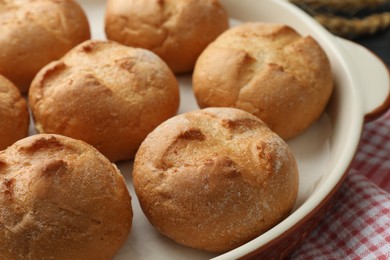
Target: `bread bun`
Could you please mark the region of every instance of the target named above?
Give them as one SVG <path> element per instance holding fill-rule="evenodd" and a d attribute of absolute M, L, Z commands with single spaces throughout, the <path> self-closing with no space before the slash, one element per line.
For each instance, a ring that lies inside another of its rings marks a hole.
<path fill-rule="evenodd" d="M 272 227 L 285 218 L 293 208 L 297 196 L 298 186 L 298 174 L 296 162 L 286 143 L 274 133 L 258 118 L 244 111 L 233 108 L 209 108 L 179 115 L 166 121 L 156 128 L 145 140 L 140 147 L 135 158 L 133 174 L 133 184 L 143 211 L 151 223 L 162 233 L 181 244 L 200 249 L 217 252 L 227 251 L 239 246 L 258 236 Z"/>
<path fill-rule="evenodd" d="M 33 81 L 29 93 L 29 100 L 38 133 L 56 133 L 82 140 L 92 145 L 112 161 L 124 160 L 133 158 L 139 146 L 148 133 L 163 121 L 176 114 L 179 104 L 179 92 L 178 83 L 174 75 L 164 62 L 156 55 L 149 51 L 125 46 L 113 42 L 95 41 L 91 40 L 83 43 L 73 49 L 60 60 L 50 63 L 41 70 Z"/>
<path fill-rule="evenodd" d="M 218 0 L 108 0 L 107 4 L 105 22 L 105 31 L 108 39 L 116 41 L 129 46 L 145 48 L 154 52 L 162 58 L 175 73 L 179 73 L 192 71 L 197 58 L 207 45 L 212 41 L 221 33 L 228 28 L 228 15 Z"/>
<path fill-rule="evenodd" d="M 111 259 L 126 240 L 131 227 L 132 216 L 131 199 L 122 176 L 116 167 L 91 146 L 81 141 L 58 135 L 34 135 L 18 141 L 0 153 L 0 259 L 26 259 Z"/>
<path fill-rule="evenodd" d="M 288 139 L 298 135 L 311 125 L 322 113 L 331 95 L 333 88 L 333 78 L 329 61 L 325 53 L 316 41 L 309 36 L 303 37 L 291 28 L 285 25 L 262 23 L 246 23 L 230 29 L 224 33 L 215 41 L 206 48 L 197 61 L 193 76 L 193 89 L 198 103 L 201 108 L 208 107 L 235 107 L 249 112 L 262 119 L 269 127 L 283 138 Z"/>
<path fill-rule="evenodd" d="M 27 106 L 27 102 L 21 96 L 19 91 L 15 85 L 7 79 L 0 74 L 0 150 L 2 150 L 16 141 L 25 137 L 28 135 L 29 123 L 29 114 Z"/>
<path fill-rule="evenodd" d="M 0 72 L 17 85 L 21 92 L 26 93 L 32 79 L 39 70 L 50 61 L 58 59 L 74 46 L 90 38 L 90 31 L 88 22 L 85 13 L 75 1 L 71 0 L 27 0 L 23 1 L 14 0 L 0 1 Z"/>

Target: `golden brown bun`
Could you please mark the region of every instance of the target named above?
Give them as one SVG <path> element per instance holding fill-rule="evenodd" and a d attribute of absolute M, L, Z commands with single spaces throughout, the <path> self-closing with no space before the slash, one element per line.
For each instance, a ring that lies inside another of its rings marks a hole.
<path fill-rule="evenodd" d="M 129 46 L 145 48 L 154 52 L 162 58 L 170 67 L 175 73 L 179 73 L 192 71 L 197 58 L 207 45 L 228 28 L 228 15 L 218 0 L 108 0 L 107 5 L 105 23 L 105 30 L 108 39 L 114 40 Z"/>
<path fill-rule="evenodd" d="M 286 143 L 274 133 L 258 118 L 244 111 L 232 108 L 209 108 L 180 115 L 168 120 L 155 129 L 144 141 L 136 155 L 133 174 L 133 184 L 143 211 L 149 220 L 159 231 L 181 244 L 200 249 L 218 252 L 226 251 L 241 245 L 258 236 L 279 222 L 289 214 L 293 207 L 298 192 L 298 173 L 295 160 Z"/>
<path fill-rule="evenodd" d="M 27 92 L 29 86 L 36 73 L 45 65 L 51 61 L 59 58 L 76 45 L 90 38 L 90 31 L 88 22 L 85 14 L 79 5 L 74 0 L 28 0 L 22 1 L 12 0 L 0 1 L 0 72 L 17 85 L 21 92 Z"/>
<path fill-rule="evenodd" d="M 19 91 L 16 86 L 7 79 L 0 74 L 0 150 L 2 150 L 16 141 L 25 137 L 28 135 L 29 121 L 29 114 L 27 106 L 27 102 L 22 98 Z"/>
<path fill-rule="evenodd" d="M 161 59 L 150 51 L 124 46 L 114 42 L 95 41 L 91 40 L 83 43 L 73 49 L 60 60 L 50 63 L 41 70 L 33 81 L 29 93 L 29 100 L 35 123 L 36 130 L 41 133 L 52 133 L 61 134 L 82 140 L 92 145 L 112 161 L 124 160 L 133 158 L 139 146 L 148 133 L 164 120 L 175 115 L 179 105 L 179 92 L 178 83 L 173 73 Z"/>
<path fill-rule="evenodd" d="M 302 37 L 291 28 L 285 25 L 258 23 L 246 23 L 225 32 L 202 53 L 196 64 L 193 76 L 193 88 L 199 107 L 234 107 L 242 109 L 251 113 L 262 119 L 271 129 L 285 139 L 291 138 L 302 132 L 316 120 L 322 113 L 331 95 L 333 88 L 333 79 L 330 64 L 325 53 L 312 37 Z"/>
<path fill-rule="evenodd" d="M 0 153 L 0 259 L 102 259 L 111 259 L 126 240 L 131 228 L 132 215 L 131 200 L 123 178 L 118 169 L 96 150 L 86 143 L 66 137 L 57 135 L 34 135 L 19 141 Z"/>

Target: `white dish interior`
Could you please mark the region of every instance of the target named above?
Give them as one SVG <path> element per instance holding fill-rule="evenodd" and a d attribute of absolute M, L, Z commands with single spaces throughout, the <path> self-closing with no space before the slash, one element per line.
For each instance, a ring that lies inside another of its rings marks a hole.
<path fill-rule="evenodd" d="M 381 90 L 369 95 L 362 89 L 362 83 L 367 79 L 356 73 L 361 67 L 355 65 L 352 55 L 355 53 L 349 43 L 336 39 L 301 11 L 282 0 L 265 0 L 261 1 L 251 0 L 221 0 L 232 18 L 241 21 L 261 21 L 283 23 L 290 25 L 303 35 L 312 35 L 322 46 L 330 59 L 335 77 L 336 88 L 330 104 L 320 119 L 305 132 L 296 138 L 288 142 L 296 156 L 300 173 L 300 185 L 298 199 L 293 213 L 281 223 L 254 240 L 232 251 L 219 255 L 196 250 L 179 245 L 158 233 L 148 222 L 141 210 L 131 182 L 132 162 L 122 163 L 118 165 L 127 182 L 128 187 L 131 193 L 134 213 L 132 230 L 127 242 L 114 259 L 185 259 L 207 259 L 215 257 L 219 259 L 234 259 L 249 253 L 280 235 L 306 216 L 324 199 L 340 180 L 351 162 L 360 138 L 364 115 L 381 104 L 383 96 L 388 90 Z M 105 39 L 104 28 L 104 16 L 105 0 L 78 0 L 87 13 L 91 26 L 93 39 Z M 181 104 L 179 113 L 198 109 L 191 87 L 191 76 L 179 76 L 181 96 Z M 381 70 L 383 66 L 374 58 L 376 70 Z M 30 127 L 30 134 L 34 134 L 33 126 Z M 371 60 L 370 56 L 365 55 L 366 59 Z M 378 84 L 383 84 L 380 78 Z M 345 45 L 349 50 L 345 51 Z M 362 103 L 362 95 L 365 98 Z"/>

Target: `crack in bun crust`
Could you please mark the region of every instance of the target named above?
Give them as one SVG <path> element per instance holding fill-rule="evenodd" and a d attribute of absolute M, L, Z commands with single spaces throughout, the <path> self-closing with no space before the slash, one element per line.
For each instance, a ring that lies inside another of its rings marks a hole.
<path fill-rule="evenodd" d="M 116 167 L 95 149 L 91 146 L 81 141 L 58 135 L 49 135 L 39 134 L 20 140 L 0 153 L 0 259 L 111 259 L 122 246 L 126 240 L 131 228 L 132 216 L 131 199 L 123 178 Z"/>
<path fill-rule="evenodd" d="M 105 31 L 108 39 L 116 41 L 129 46 L 145 48 L 152 51 L 162 58 L 175 73 L 183 73 L 192 71 L 194 67 L 196 60 L 207 45 L 211 42 L 220 34 L 228 28 L 228 15 L 218 0 L 108 0 L 105 17 Z"/>
<path fill-rule="evenodd" d="M 295 30 L 286 25 L 256 22 L 258 23 L 245 23 L 229 29 L 222 34 L 202 52 L 196 63 L 193 75 L 193 90 L 198 104 L 201 108 L 210 107 L 233 107 L 245 110 L 260 118 L 275 132 L 284 139 L 290 139 L 301 133 L 320 117 L 330 99 L 334 85 L 330 63 L 323 49 L 312 37 L 299 35 Z"/>
<path fill-rule="evenodd" d="M 133 176 L 134 187 L 143 211 L 151 223 L 162 233 L 181 244 L 208 251 L 221 252 L 230 250 L 258 236 L 285 218 L 291 211 L 294 205 L 298 189 L 298 172 L 296 162 L 287 144 L 256 117 L 244 111 L 233 108 L 209 108 L 179 115 L 166 121 L 155 129 L 143 142 L 135 158 Z"/>
<path fill-rule="evenodd" d="M 36 128 L 39 133 L 51 133 L 60 134 L 84 141 L 92 145 L 113 162 L 133 158 L 140 144 L 147 134 L 159 124 L 170 117 L 175 115 L 178 109 L 180 101 L 178 82 L 168 66 L 156 55 L 148 50 L 130 47 L 109 41 L 89 40 L 77 46 L 69 52 L 62 59 L 53 62 L 44 67 L 33 80 L 29 93 L 29 101 Z"/>

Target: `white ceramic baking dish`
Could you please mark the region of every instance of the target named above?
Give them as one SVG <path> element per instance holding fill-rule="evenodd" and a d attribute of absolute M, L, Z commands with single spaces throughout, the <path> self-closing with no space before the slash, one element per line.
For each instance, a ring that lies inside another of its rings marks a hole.
<path fill-rule="evenodd" d="M 289 254 L 294 247 L 302 241 L 318 222 L 330 207 L 338 189 L 346 176 L 360 139 L 363 125 L 366 119 L 373 118 L 386 110 L 389 105 L 389 76 L 387 68 L 376 56 L 357 44 L 332 36 L 309 16 L 286 1 L 278 0 L 221 0 L 231 18 L 237 21 L 257 21 L 283 23 L 290 25 L 303 35 L 311 35 L 320 43 L 330 59 L 334 74 L 336 87 L 330 103 L 322 117 L 302 135 L 288 142 L 297 158 L 300 172 L 300 186 L 298 199 L 294 211 L 282 222 L 264 234 L 240 247 L 220 255 L 199 251 L 181 246 L 159 234 L 147 221 L 140 208 L 131 183 L 131 162 L 121 163 L 119 167 L 126 179 L 133 198 L 132 202 L 134 211 L 133 227 L 127 242 L 118 254 L 115 259 L 220 259 L 250 258 L 256 256 L 256 259 L 278 258 Z M 85 9 L 91 23 L 93 39 L 105 39 L 103 21 L 105 4 L 105 0 L 78 0 Z M 198 108 L 192 93 L 190 75 L 179 77 L 181 88 L 181 102 L 180 113 Z"/>

